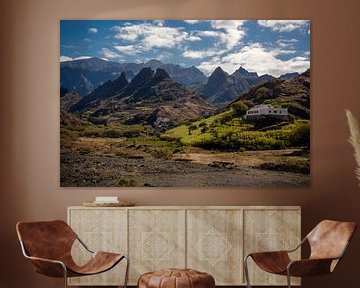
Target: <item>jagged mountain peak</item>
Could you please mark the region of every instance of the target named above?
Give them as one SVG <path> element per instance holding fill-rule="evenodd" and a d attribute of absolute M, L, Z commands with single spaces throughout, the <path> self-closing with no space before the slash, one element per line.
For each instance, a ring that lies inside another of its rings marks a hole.
<path fill-rule="evenodd" d="M 96 105 L 96 102 L 102 100 L 107 99 L 111 97 L 120 93 L 129 83 L 124 72 L 122 72 L 119 77 L 114 80 L 107 81 L 98 87 L 92 92 L 88 95 L 84 97 L 77 103 L 73 105 L 70 109 L 71 111 L 82 110 L 92 105 Z"/>
<path fill-rule="evenodd" d="M 220 66 L 216 68 L 213 72 L 210 77 L 213 76 L 221 75 L 228 76 L 228 75 L 227 71 L 226 73 Z"/>
<path fill-rule="evenodd" d="M 161 79 L 170 78 L 169 74 L 163 69 L 159 68 L 156 71 L 155 75 L 154 76 L 155 79 L 159 79 L 159 80 Z"/>
<path fill-rule="evenodd" d="M 139 85 L 145 81 L 153 77 L 154 73 L 154 71 L 149 67 L 145 67 L 140 70 L 140 71 L 132 80 L 129 85 L 133 86 L 135 85 Z"/>
<path fill-rule="evenodd" d="M 258 74 L 255 72 L 250 72 L 243 67 L 241 65 L 240 68 L 239 68 L 231 75 L 238 77 L 242 77 L 246 78 L 253 77 L 258 77 Z"/>

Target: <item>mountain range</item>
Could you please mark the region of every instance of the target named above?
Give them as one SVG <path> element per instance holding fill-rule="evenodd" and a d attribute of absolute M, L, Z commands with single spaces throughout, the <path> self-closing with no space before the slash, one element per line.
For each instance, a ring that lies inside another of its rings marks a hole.
<path fill-rule="evenodd" d="M 260 76 L 255 72 L 248 72 L 245 68 L 241 67 L 232 74 L 230 75 L 224 71 L 223 71 L 221 67 L 217 67 L 208 79 L 207 83 L 201 91 L 204 96 L 204 99 L 216 106 L 229 102 L 233 100 L 239 95 L 243 93 L 248 90 L 251 86 L 268 81 L 274 79 L 274 77 L 267 74 Z"/>
<path fill-rule="evenodd" d="M 193 66 L 188 68 L 185 68 L 176 64 L 166 64 L 156 60 L 151 60 L 145 63 L 121 63 L 108 61 L 98 58 L 88 58 L 90 59 L 85 59 L 62 62 L 60 64 L 60 86 L 76 92 L 82 96 L 86 96 L 95 90 L 99 86 L 107 81 L 116 79 L 121 73 L 125 73 L 127 80 L 131 80 L 135 75 L 139 73 L 142 68 L 149 67 L 154 70 L 161 68 L 167 71 L 172 78 L 179 83 L 185 86 L 188 86 L 206 82 L 207 78 L 200 70 Z"/>
<path fill-rule="evenodd" d="M 205 100 L 215 106 L 219 106 L 231 102 L 239 95 L 245 92 L 251 87 L 258 84 L 266 82 L 276 78 L 267 74 L 259 76 L 256 72 L 249 72 L 245 68 L 241 67 L 233 73 L 229 74 L 221 69 L 221 67 L 217 67 L 209 77 L 206 77 L 200 70 L 193 66 L 186 68 L 176 64 L 165 64 L 158 60 L 151 60 L 145 63 L 121 63 L 108 61 L 98 58 L 85 59 L 61 62 L 60 67 L 61 96 L 66 91 L 71 91 L 75 92 L 81 96 L 92 96 L 86 99 L 88 103 L 90 99 L 96 99 L 101 95 L 106 98 L 109 93 L 114 95 L 122 89 L 124 85 L 129 83 L 142 69 L 147 67 L 155 70 L 159 68 L 167 72 L 170 77 L 176 82 L 199 94 L 202 94 Z M 288 73 L 278 78 L 288 80 L 298 76 L 298 73 Z M 119 87 L 113 87 L 114 85 Z"/>
<path fill-rule="evenodd" d="M 68 109 L 71 113 L 80 114 L 85 113 L 94 118 L 103 117 L 108 123 L 121 121 L 126 124 L 150 124 L 157 128 L 162 129 L 173 126 L 177 123 L 184 119 L 194 117 L 203 117 L 212 113 L 213 109 L 211 105 L 204 100 L 202 96 L 178 83 L 172 79 L 168 73 L 163 69 L 159 68 L 155 71 L 148 67 L 144 67 L 129 83 L 123 72 L 116 80 L 110 80 L 101 85 L 88 95 L 81 98 L 82 99 Z"/>

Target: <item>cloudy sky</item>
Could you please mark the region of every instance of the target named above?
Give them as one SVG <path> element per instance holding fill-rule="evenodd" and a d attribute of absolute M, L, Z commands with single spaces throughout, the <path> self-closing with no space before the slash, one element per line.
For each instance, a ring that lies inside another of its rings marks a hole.
<path fill-rule="evenodd" d="M 277 76 L 290 72 L 302 72 L 310 67 L 310 20 L 213 20 L 209 21 L 185 20 L 138 20 L 115 21 L 105 20 L 60 20 L 60 61 L 97 57 L 116 62 L 146 62 L 152 59 L 158 59 L 165 63 L 179 64 L 185 67 L 196 66 L 207 75 L 219 66 L 229 73 L 232 73 L 241 66 L 250 71 Z"/>

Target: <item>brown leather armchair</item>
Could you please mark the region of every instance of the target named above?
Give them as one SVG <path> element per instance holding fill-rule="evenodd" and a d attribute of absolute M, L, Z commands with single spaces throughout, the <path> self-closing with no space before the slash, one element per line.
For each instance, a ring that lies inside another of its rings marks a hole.
<path fill-rule="evenodd" d="M 67 277 L 73 277 L 86 276 L 101 273 L 109 270 L 118 264 L 121 260 L 125 259 L 127 263 L 125 275 L 124 288 L 126 288 L 128 276 L 129 260 L 125 254 L 120 254 L 105 252 L 94 252 L 89 249 L 67 223 L 61 220 L 56 220 L 52 221 L 28 222 L 21 222 L 17 223 L 16 228 L 23 254 L 26 258 L 30 259 L 36 271 L 41 274 L 52 277 L 64 278 L 64 282 L 65 288 L 67 287 Z M 71 247 L 77 239 L 92 256 L 90 260 L 83 266 L 78 266 L 74 261 L 71 255 Z"/>
<path fill-rule="evenodd" d="M 299 277 L 321 275 L 328 274 L 334 271 L 335 268 L 343 256 L 356 229 L 356 223 L 352 222 L 341 222 L 328 220 L 324 220 L 317 225 L 301 242 L 297 247 L 291 250 L 281 251 L 275 251 L 251 253 L 244 258 L 244 269 L 247 287 L 251 287 L 249 277 L 247 263 L 248 258 L 251 257 L 258 266 L 263 270 L 270 273 L 282 275 L 286 275 L 287 279 L 288 287 L 291 288 L 290 276 Z M 295 251 L 307 241 L 309 243 L 311 251 L 310 258 L 292 261 L 288 254 Z"/>

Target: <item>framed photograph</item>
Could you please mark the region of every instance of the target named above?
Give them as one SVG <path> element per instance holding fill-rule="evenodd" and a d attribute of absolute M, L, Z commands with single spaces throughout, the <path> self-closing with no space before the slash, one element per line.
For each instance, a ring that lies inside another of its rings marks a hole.
<path fill-rule="evenodd" d="M 60 186 L 65 187 L 181 187 L 309 187 L 310 180 L 310 20 L 60 20 Z"/>

